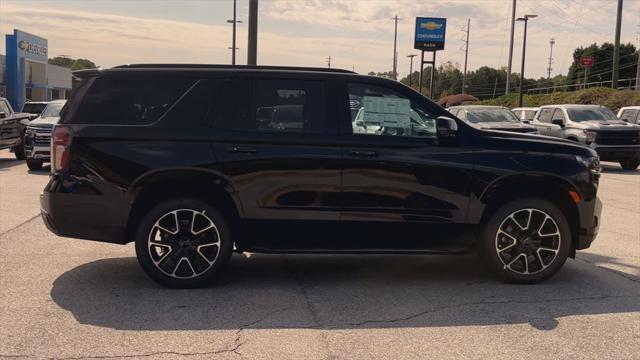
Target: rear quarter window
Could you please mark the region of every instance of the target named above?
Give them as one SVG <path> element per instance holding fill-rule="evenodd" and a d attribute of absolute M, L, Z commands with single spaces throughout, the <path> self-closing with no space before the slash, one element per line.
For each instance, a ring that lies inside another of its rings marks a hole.
<path fill-rule="evenodd" d="M 156 121 L 195 83 L 194 79 L 179 77 L 169 77 L 155 74 L 154 76 L 129 76 L 99 77 L 83 83 L 86 88 L 79 92 L 70 100 L 74 103 L 70 112 L 64 114 L 62 123 L 85 124 L 134 125 L 143 125 L 150 124 Z"/>

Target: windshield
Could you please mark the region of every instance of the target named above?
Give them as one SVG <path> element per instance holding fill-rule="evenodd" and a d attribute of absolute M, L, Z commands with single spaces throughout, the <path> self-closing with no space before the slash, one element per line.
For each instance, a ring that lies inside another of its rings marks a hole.
<path fill-rule="evenodd" d="M 468 109 L 467 112 L 467 118 L 470 122 L 475 123 L 500 122 L 519 122 L 518 118 L 514 113 L 509 110 L 505 109 Z"/>
<path fill-rule="evenodd" d="M 580 121 L 599 120 L 619 120 L 613 112 L 606 108 L 595 108 L 593 109 L 567 109 L 567 112 L 571 121 L 580 122 Z"/>
<path fill-rule="evenodd" d="M 22 112 L 33 114 L 40 114 L 44 110 L 47 105 L 48 104 L 38 103 L 25 103 L 22 108 Z"/>
<path fill-rule="evenodd" d="M 61 102 L 59 103 L 52 103 L 47 106 L 43 112 L 42 111 L 41 117 L 45 118 L 50 117 L 59 117 L 60 110 L 61 110 L 65 103 Z"/>

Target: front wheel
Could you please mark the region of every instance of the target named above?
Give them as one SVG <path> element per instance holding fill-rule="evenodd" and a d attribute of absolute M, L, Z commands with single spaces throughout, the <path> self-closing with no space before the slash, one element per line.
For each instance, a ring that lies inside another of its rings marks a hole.
<path fill-rule="evenodd" d="M 620 163 L 621 167 L 625 170 L 636 170 L 640 164 L 640 159 L 631 159 L 629 160 L 624 160 L 620 161 Z"/>
<path fill-rule="evenodd" d="M 479 246 L 480 253 L 491 269 L 506 281 L 520 283 L 537 283 L 550 277 L 558 271 L 567 259 L 571 246 L 571 234 L 569 225 L 563 213 L 552 203 L 543 199 L 527 198 L 511 202 L 501 207 L 495 211 L 482 231 Z"/>
<path fill-rule="evenodd" d="M 29 170 L 36 171 L 41 170 L 43 166 L 43 162 L 42 161 L 38 161 L 27 159 L 26 162 L 27 166 Z"/>
<path fill-rule="evenodd" d="M 227 264 L 232 254 L 233 244 L 231 237 L 231 230 L 223 214 L 207 203 L 189 198 L 177 198 L 165 201 L 152 208 L 143 219 L 138 228 L 135 241 L 137 258 L 144 271 L 154 280 L 165 286 L 173 288 L 189 288 L 205 286 L 210 283 Z"/>

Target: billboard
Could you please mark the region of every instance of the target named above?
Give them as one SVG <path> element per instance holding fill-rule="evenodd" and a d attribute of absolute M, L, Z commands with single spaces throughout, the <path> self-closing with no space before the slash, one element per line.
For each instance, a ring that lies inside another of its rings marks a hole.
<path fill-rule="evenodd" d="M 593 66 L 595 62 L 594 58 L 591 56 L 584 56 L 580 58 L 580 63 L 582 67 L 587 68 Z"/>
<path fill-rule="evenodd" d="M 445 46 L 446 22 L 446 18 L 439 18 L 417 17 L 415 31 L 414 48 L 423 51 L 431 51 L 444 50 Z"/>

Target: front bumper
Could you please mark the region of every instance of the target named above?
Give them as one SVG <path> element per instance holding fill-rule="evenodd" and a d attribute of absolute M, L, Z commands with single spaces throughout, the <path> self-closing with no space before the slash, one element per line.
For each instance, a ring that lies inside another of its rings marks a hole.
<path fill-rule="evenodd" d="M 599 156 L 602 161 L 613 161 L 630 160 L 640 158 L 640 145 L 604 145 L 592 144 L 591 147 L 597 152 Z"/>
<path fill-rule="evenodd" d="M 578 205 L 581 227 L 580 225 L 576 247 L 575 245 L 576 250 L 580 250 L 588 248 L 594 240 L 599 230 L 601 219 L 602 203 L 598 197 L 596 197 L 590 201 L 581 201 Z"/>
<path fill-rule="evenodd" d="M 26 158 L 32 160 L 36 160 L 46 162 L 50 162 L 50 150 L 51 128 L 36 128 L 28 127 L 25 133 L 24 140 L 24 150 Z"/>

